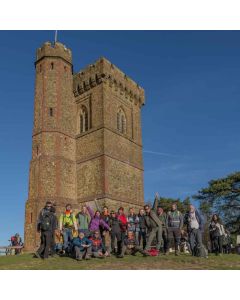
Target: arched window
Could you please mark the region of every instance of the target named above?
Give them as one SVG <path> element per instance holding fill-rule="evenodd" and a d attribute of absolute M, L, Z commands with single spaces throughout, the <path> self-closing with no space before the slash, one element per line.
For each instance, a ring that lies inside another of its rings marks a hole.
<path fill-rule="evenodd" d="M 88 131 L 89 128 L 88 123 L 89 122 L 88 119 L 88 111 L 86 107 L 84 106 L 82 106 L 80 112 L 80 133 L 84 133 L 84 132 Z"/>
<path fill-rule="evenodd" d="M 126 117 L 124 112 L 121 108 L 118 110 L 117 117 L 117 130 L 123 134 L 127 133 L 126 132 Z"/>

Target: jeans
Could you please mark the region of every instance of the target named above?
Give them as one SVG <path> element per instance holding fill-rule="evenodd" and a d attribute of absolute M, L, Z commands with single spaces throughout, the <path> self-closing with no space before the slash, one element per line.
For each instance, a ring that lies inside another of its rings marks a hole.
<path fill-rule="evenodd" d="M 149 250 L 151 247 L 153 241 L 156 236 L 157 243 L 156 246 L 157 251 L 158 250 L 160 250 L 162 239 L 162 227 L 159 226 L 159 227 L 152 228 L 149 232 L 149 236 L 148 236 L 146 245 L 145 250 Z"/>
<path fill-rule="evenodd" d="M 41 231 L 41 244 L 38 250 L 36 251 L 44 258 L 48 258 L 51 245 L 52 241 L 53 233 L 50 231 Z"/>
<path fill-rule="evenodd" d="M 72 233 L 72 229 L 70 228 L 64 228 L 63 233 L 63 241 L 64 245 L 63 246 L 64 250 L 69 250 L 69 244 L 73 238 Z"/>
<path fill-rule="evenodd" d="M 139 233 L 138 234 L 138 242 L 141 247 L 141 242 L 142 244 L 142 248 L 145 249 L 146 245 L 146 229 L 140 229 Z"/>
<path fill-rule="evenodd" d="M 135 255 L 137 252 L 141 252 L 139 253 L 144 254 L 144 250 L 141 249 L 140 246 L 136 246 L 132 248 L 128 249 L 126 245 L 123 245 L 123 246 L 121 254 L 122 256 L 127 255 Z"/>
<path fill-rule="evenodd" d="M 87 258 L 85 257 L 87 256 L 91 256 L 91 247 L 84 248 L 83 250 L 80 250 L 80 248 L 76 246 L 74 247 L 75 257 L 77 259 Z"/>
<path fill-rule="evenodd" d="M 175 251 L 178 251 L 179 249 L 180 242 L 181 238 L 181 232 L 180 228 L 176 227 L 169 227 L 168 230 L 168 234 L 169 240 L 174 241 Z"/>
<path fill-rule="evenodd" d="M 222 246 L 223 240 L 223 236 L 217 236 L 219 237 L 214 237 L 213 241 L 212 239 L 213 250 L 215 253 L 216 254 L 222 254 L 223 250 Z"/>
<path fill-rule="evenodd" d="M 162 234 L 163 244 L 164 253 L 168 252 L 169 248 L 169 244 L 168 235 L 167 228 L 164 227 L 162 230 Z"/>
<path fill-rule="evenodd" d="M 120 254 L 121 250 L 121 246 L 122 242 L 121 238 L 121 234 L 122 233 L 118 232 L 111 231 L 111 251 L 114 252 L 115 252 L 115 239 L 117 242 L 117 253 Z"/>
<path fill-rule="evenodd" d="M 202 234 L 200 229 L 192 229 L 189 233 L 189 241 L 192 254 L 194 257 L 196 254 L 196 249 L 201 247 L 202 245 Z"/>

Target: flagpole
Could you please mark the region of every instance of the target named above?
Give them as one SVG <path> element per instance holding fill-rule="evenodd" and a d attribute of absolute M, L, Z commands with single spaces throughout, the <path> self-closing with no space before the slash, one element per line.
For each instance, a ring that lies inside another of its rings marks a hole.
<path fill-rule="evenodd" d="M 57 39 L 57 29 L 55 32 L 55 38 L 54 42 L 56 45 Z"/>

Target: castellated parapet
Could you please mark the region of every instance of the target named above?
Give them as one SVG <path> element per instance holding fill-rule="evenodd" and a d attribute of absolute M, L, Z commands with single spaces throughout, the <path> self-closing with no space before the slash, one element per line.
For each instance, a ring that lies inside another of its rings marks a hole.
<path fill-rule="evenodd" d="M 69 63 L 72 64 L 72 53 L 70 49 L 69 49 L 63 44 L 59 42 L 57 42 L 53 44 L 50 42 L 45 42 L 42 47 L 38 48 L 37 50 L 36 57 L 36 61 L 38 61 L 43 58 L 46 57 L 56 57 L 61 58 L 65 60 Z"/>
<path fill-rule="evenodd" d="M 137 105 L 141 106 L 145 104 L 145 98 L 144 89 L 141 87 L 129 77 L 118 68 L 105 58 L 102 57 L 94 63 L 88 66 L 82 71 L 74 75 L 74 84 L 73 88 L 75 97 L 82 94 L 90 89 L 103 82 L 106 83 L 116 91 L 117 91 L 127 99 L 131 102 L 133 102 Z"/>
<path fill-rule="evenodd" d="M 72 74 L 72 51 L 59 42 L 53 44 L 46 42 L 38 49 L 35 63 L 36 71 L 34 106 L 34 121 L 32 141 L 32 157 L 30 162 L 28 199 L 26 203 L 25 218 L 25 250 L 36 250 L 39 243 L 39 235 L 36 231 L 36 226 L 39 213 L 47 200 L 55 203 L 57 215 L 61 213 L 67 203 L 71 203 L 75 213 L 79 211 L 85 202 L 95 208 L 95 198 L 99 207 L 105 205 L 114 210 L 123 205 L 127 211 L 130 206 L 139 209 L 144 204 L 143 189 L 143 169 L 141 115 L 141 109 L 145 102 L 144 97 L 144 90 L 124 73 L 105 58 L 101 58 L 76 74 Z"/>

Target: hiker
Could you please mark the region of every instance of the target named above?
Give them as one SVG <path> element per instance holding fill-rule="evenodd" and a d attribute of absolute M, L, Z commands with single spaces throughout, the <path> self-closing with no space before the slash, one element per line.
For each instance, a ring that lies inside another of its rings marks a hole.
<path fill-rule="evenodd" d="M 52 242 L 54 233 L 57 228 L 57 219 L 53 212 L 52 211 L 52 203 L 48 201 L 45 206 L 41 211 L 38 218 L 37 227 L 37 231 L 42 233 L 41 234 L 41 243 L 39 248 L 35 254 L 36 257 L 46 259 L 48 258 L 50 250 L 51 250 Z"/>
<path fill-rule="evenodd" d="M 144 249 L 146 245 L 146 237 L 147 231 L 145 221 L 144 215 L 145 215 L 144 209 L 140 209 L 139 211 L 138 218 L 139 220 L 138 225 L 136 230 L 138 231 L 138 244 L 141 246 L 142 243 L 142 248 Z"/>
<path fill-rule="evenodd" d="M 179 249 L 181 236 L 181 232 L 183 225 L 183 217 L 180 211 L 177 210 L 177 205 L 175 202 L 172 206 L 171 211 L 170 210 L 167 214 L 167 218 L 168 234 L 169 240 L 174 241 L 175 251 L 175 255 L 178 256 L 179 254 Z"/>
<path fill-rule="evenodd" d="M 110 253 L 111 249 L 110 240 L 110 235 L 108 230 L 107 230 L 102 226 L 100 226 L 100 232 L 103 244 L 104 244 L 104 249 L 109 251 Z M 103 219 L 105 223 L 109 225 L 109 221 L 110 215 L 108 209 L 108 207 L 104 206 L 101 214 L 101 218 Z"/>
<path fill-rule="evenodd" d="M 117 215 L 114 211 L 111 211 L 109 221 L 109 223 L 111 230 L 110 234 L 111 238 L 111 253 L 114 254 L 120 255 L 121 251 L 121 242 L 122 244 L 121 235 L 121 229 L 120 225 L 121 223 Z M 117 244 L 117 249 L 116 251 L 115 244 L 116 242 Z"/>
<path fill-rule="evenodd" d="M 50 256 L 54 257 L 56 254 L 56 234 L 55 232 L 56 230 L 53 230 L 52 235 L 52 237 L 50 249 Z M 56 211 L 55 204 L 52 204 L 52 206 L 50 210 L 52 214 L 53 214 L 56 221 L 56 229 L 58 228 L 58 220 L 56 215 Z"/>
<path fill-rule="evenodd" d="M 128 226 L 128 231 L 130 231 L 134 232 L 137 242 L 138 241 L 138 237 L 139 231 L 137 230 L 138 226 L 139 220 L 138 216 L 134 213 L 134 209 L 132 206 L 129 210 L 129 214 L 127 218 Z"/>
<path fill-rule="evenodd" d="M 16 246 L 21 246 L 19 247 L 23 246 L 22 238 L 20 237 L 19 233 L 16 233 L 15 235 L 11 237 L 11 246 L 15 247 Z M 15 255 L 17 255 L 21 253 L 21 249 L 15 249 Z"/>
<path fill-rule="evenodd" d="M 218 215 L 217 214 L 213 214 L 209 227 L 209 232 L 212 245 L 213 252 L 217 255 L 222 255 L 223 250 L 222 245 L 223 247 L 223 237 L 225 233 L 224 228 Z"/>
<path fill-rule="evenodd" d="M 77 217 L 78 225 L 78 230 L 84 232 L 85 236 L 88 237 L 89 235 L 89 226 L 91 219 L 89 214 L 88 213 L 86 205 L 84 205 L 83 207 L 82 205 L 82 210 L 78 213 Z"/>
<path fill-rule="evenodd" d="M 138 244 L 138 242 L 136 239 L 134 232 L 130 231 L 128 231 L 127 235 L 124 240 L 122 249 L 121 254 L 116 257 L 121 258 L 123 258 L 125 254 L 130 255 L 136 255 L 137 252 L 139 252 L 145 256 L 149 256 L 149 254 L 142 249 L 141 248 Z"/>
<path fill-rule="evenodd" d="M 145 249 L 144 249 L 146 253 L 151 249 L 151 246 L 154 239 L 156 236 L 157 241 L 156 248 L 159 252 L 161 246 L 162 236 L 162 225 L 160 221 L 155 212 L 151 209 L 149 205 L 145 205 L 144 208 L 145 212 L 145 216 L 144 216 L 146 227 L 148 232 L 148 236 L 146 245 Z"/>
<path fill-rule="evenodd" d="M 121 241 L 123 245 L 123 240 L 125 239 L 127 230 L 127 219 L 124 213 L 124 208 L 122 207 L 121 206 L 118 210 L 118 212 L 117 217 L 120 222 L 121 236 Z"/>
<path fill-rule="evenodd" d="M 227 230 L 225 230 L 225 233 L 223 237 L 223 253 L 228 254 L 232 253 L 231 252 L 231 247 L 232 241 L 230 232 Z"/>
<path fill-rule="evenodd" d="M 95 231 L 92 237 L 90 237 L 90 240 L 92 244 L 92 256 L 95 258 L 104 258 L 108 256 L 109 255 L 107 251 L 106 250 L 104 245 L 99 231 Z"/>
<path fill-rule="evenodd" d="M 73 238 L 72 243 L 73 254 L 76 260 L 80 261 L 84 258 L 87 260 L 89 260 L 91 256 L 91 247 L 92 243 L 85 235 L 83 231 L 81 231 L 78 233 L 78 237 Z"/>
<path fill-rule="evenodd" d="M 67 253 L 68 255 L 71 251 L 70 247 L 70 243 L 73 238 L 73 230 L 77 231 L 78 230 L 77 226 L 77 222 L 75 217 L 72 211 L 72 206 L 69 204 L 67 204 L 65 208 L 66 208 L 65 212 L 61 214 L 59 221 L 59 229 L 63 236 L 63 244 L 64 242 L 63 249 L 63 254 Z"/>
<path fill-rule="evenodd" d="M 163 250 L 165 255 L 168 255 L 169 253 L 169 243 L 168 239 L 167 222 L 167 215 L 164 211 L 159 205 L 156 210 L 158 218 L 162 225 L 162 232 Z"/>
<path fill-rule="evenodd" d="M 87 209 L 89 213 L 91 219 L 89 225 L 89 229 L 91 233 L 91 235 L 96 231 L 100 231 L 100 226 L 102 226 L 102 228 L 107 230 L 110 231 L 110 227 L 109 226 L 101 217 L 100 211 L 98 210 L 94 213 L 93 209 L 89 206 L 87 206 Z"/>
<path fill-rule="evenodd" d="M 202 232 L 203 224 L 202 219 L 199 212 L 198 211 L 192 204 L 189 205 L 189 209 L 187 212 L 184 217 L 184 224 L 187 226 L 187 230 L 189 238 L 190 247 L 192 255 L 192 256 L 196 256 L 197 254 L 197 249 L 201 248 L 202 246 Z"/>

